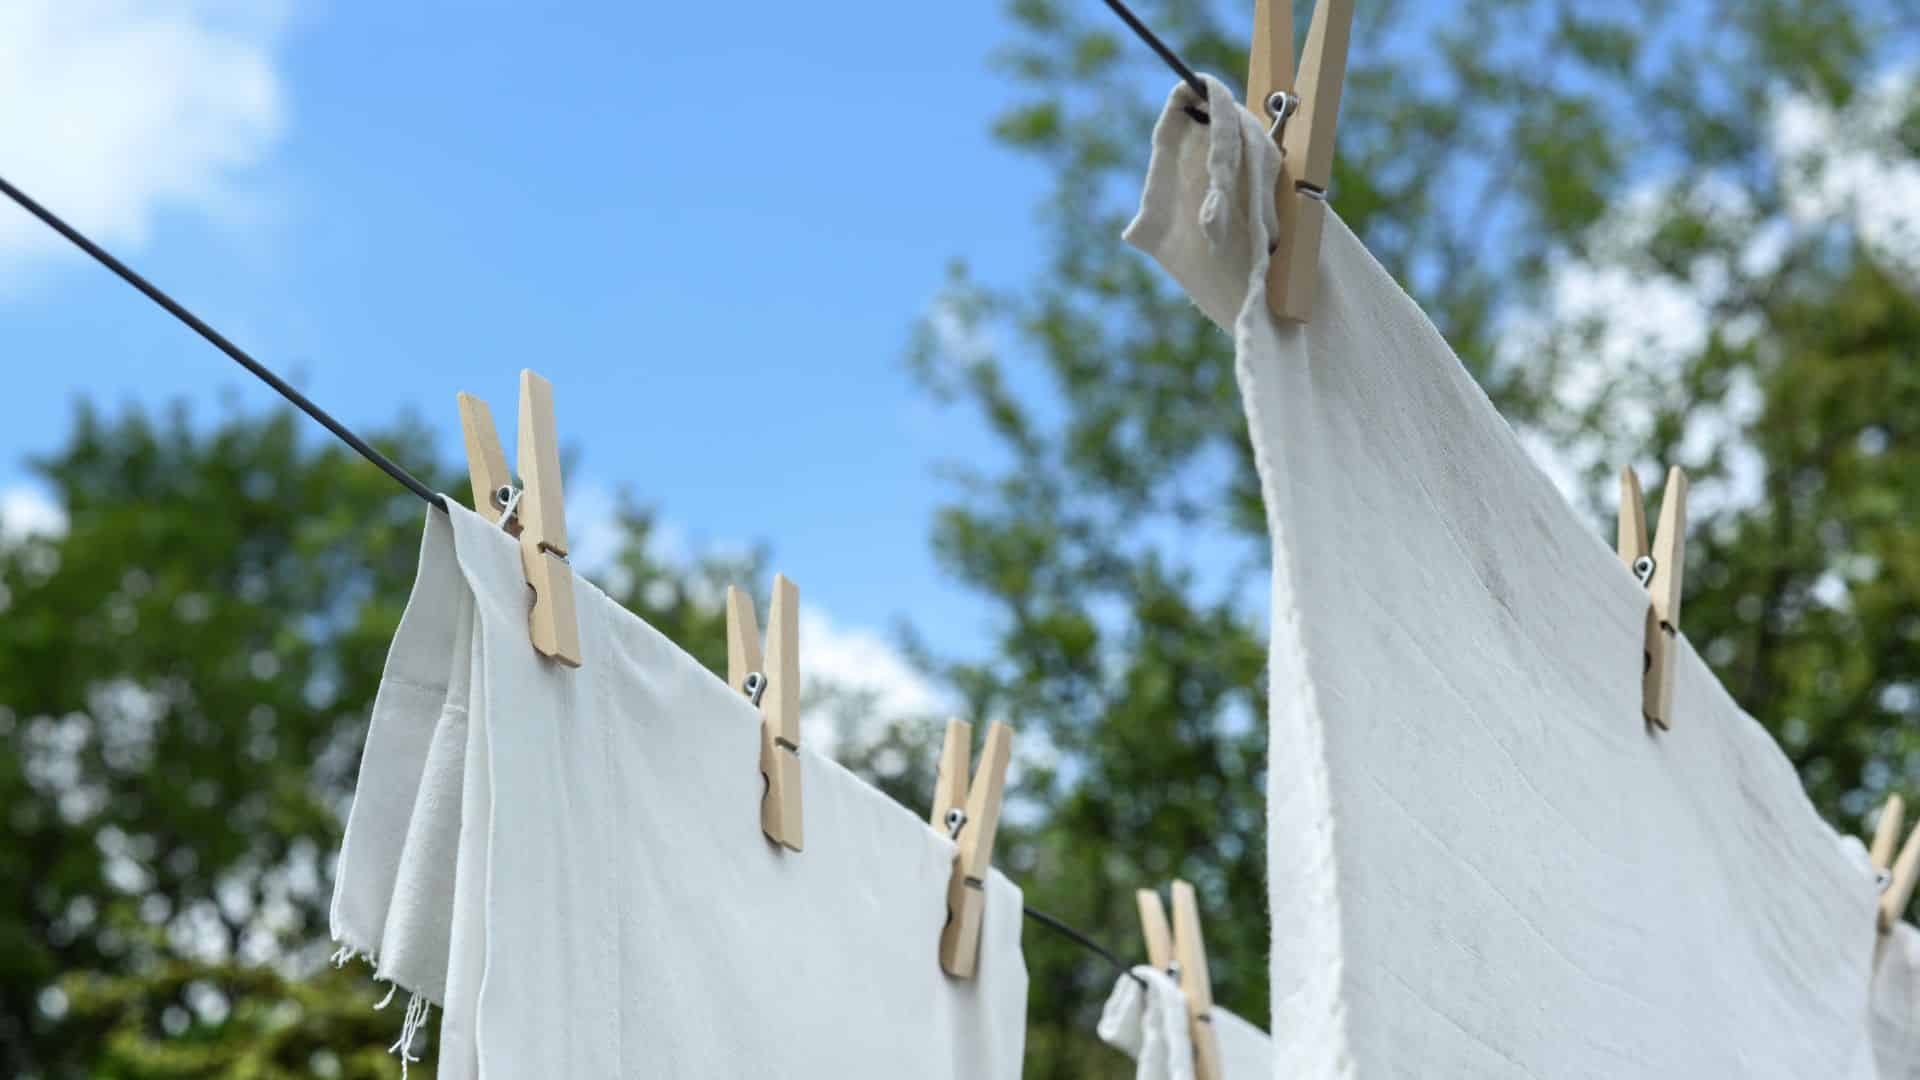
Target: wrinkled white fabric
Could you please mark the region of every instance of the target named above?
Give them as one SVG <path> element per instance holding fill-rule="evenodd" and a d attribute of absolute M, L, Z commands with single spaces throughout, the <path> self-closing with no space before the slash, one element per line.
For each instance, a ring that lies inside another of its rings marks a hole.
<path fill-rule="evenodd" d="M 691 658 L 585 581 L 575 580 L 584 667 L 571 671 L 537 657 L 527 637 L 528 596 L 515 541 L 457 505 L 450 515 L 429 512 L 419 575 L 379 690 L 337 877 L 332 933 L 348 949 L 377 959 L 377 975 L 445 1006 L 438 1044 L 442 1077 L 653 1076 L 1012 1078 L 1021 1074 L 1027 976 L 1020 951 L 1021 895 L 1001 874 L 990 874 L 977 977 L 952 980 L 936 959 L 954 845 L 904 808 L 802 746 L 806 851 L 778 850 L 760 834 L 759 714 Z"/>
<path fill-rule="evenodd" d="M 1299 1075 L 1291 1072 L 1281 1074 L 1276 1072 L 1277 1064 L 1272 1041 L 1265 1031 L 1235 1014 L 1216 1006 L 1212 1013 L 1212 1022 L 1220 1052 L 1223 1080 L 1242 1080 L 1246 1078 L 1267 1080 L 1282 1074 L 1293 1080 Z"/>
<path fill-rule="evenodd" d="M 1149 985 L 1145 988 L 1131 976 L 1119 977 L 1098 1021 L 1097 1032 L 1102 1040 L 1128 1054 L 1136 1063 L 1135 1080 L 1191 1080 L 1194 1075 L 1193 1053 L 1186 1009 L 1186 998 L 1176 982 L 1160 970 L 1142 964 L 1132 971 Z M 1212 1011 L 1212 1023 L 1220 1053 L 1222 1080 L 1265 1080 L 1275 1075 L 1272 1043 L 1264 1031 L 1218 1005 Z"/>
<path fill-rule="evenodd" d="M 1920 1080 L 1920 930 L 1901 922 L 1882 940 L 1872 985 L 1872 1029 L 1874 1054 L 1880 1080 Z"/>
<path fill-rule="evenodd" d="M 1136 1062 L 1135 1080 L 1192 1080 L 1194 1074 L 1186 997 L 1176 982 L 1165 973 L 1146 964 L 1134 967 L 1130 976 L 1120 975 L 1104 1007 L 1096 1028 L 1100 1039 L 1130 1055 Z"/>
<path fill-rule="evenodd" d="M 1321 245 L 1317 304 L 1308 325 L 1278 325 L 1268 312 L 1263 285 L 1278 153 L 1259 124 L 1215 84 L 1208 127 L 1186 119 L 1175 97 L 1159 123 L 1141 213 L 1126 234 L 1185 286 L 1203 311 L 1230 331 L 1273 541 L 1269 803 L 1272 1029 L 1286 1077 L 1872 1077 L 1868 1024 L 1875 886 L 1857 846 L 1844 850 L 1810 804 L 1786 758 L 1681 639 L 1672 731 L 1649 733 L 1639 713 L 1643 618 L 1649 598 L 1594 529 L 1569 509 L 1423 314 L 1334 215 Z"/>

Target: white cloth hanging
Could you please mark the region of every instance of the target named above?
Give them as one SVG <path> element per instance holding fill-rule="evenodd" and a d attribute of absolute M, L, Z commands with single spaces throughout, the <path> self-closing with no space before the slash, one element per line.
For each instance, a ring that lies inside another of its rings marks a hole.
<path fill-rule="evenodd" d="M 575 587 L 585 665 L 575 672 L 540 659 L 527 640 L 528 595 L 515 541 L 449 499 L 450 515 L 429 512 L 419 574 L 379 691 L 337 876 L 331 929 L 345 949 L 377 959 L 376 975 L 445 1007 L 438 1044 L 442 1077 L 651 1076 L 1014 1078 L 1021 1074 L 1027 977 L 1020 949 L 1021 895 L 1001 874 L 990 874 L 978 972 L 971 981 L 948 978 L 937 963 L 953 844 L 908 811 L 803 745 L 806 847 L 800 854 L 774 848 L 760 833 L 759 716 L 750 703 L 583 579 Z"/>
<path fill-rule="evenodd" d="M 1920 1080 L 1920 931 L 1903 921 L 1882 939 L 1872 985 L 1872 1032 L 1878 1080 Z"/>
<path fill-rule="evenodd" d="M 1265 1031 L 1234 1013 L 1216 1006 L 1212 1013 L 1212 1022 L 1220 1052 L 1223 1080 L 1242 1080 L 1247 1077 L 1262 1080 L 1284 1075 L 1291 1080 L 1298 1074 L 1278 1072 L 1279 1064 L 1272 1041 Z"/>
<path fill-rule="evenodd" d="M 1232 339 L 1273 542 L 1269 797 L 1272 1029 L 1289 1077 L 1872 1077 L 1868 1024 L 1875 888 L 1859 844 L 1837 844 L 1770 736 L 1738 708 L 1682 639 L 1672 731 L 1648 733 L 1640 712 L 1643 619 L 1649 598 L 1592 526 L 1572 513 L 1419 309 L 1331 213 L 1321 247 L 1317 306 L 1308 325 L 1276 325 L 1263 293 L 1278 153 L 1261 124 L 1213 83 L 1208 127 L 1187 119 L 1178 89 L 1158 125 L 1144 199 L 1126 238 L 1158 259 Z"/>
<path fill-rule="evenodd" d="M 1128 1054 L 1136 1063 L 1135 1080 L 1193 1080 L 1193 1053 L 1185 995 L 1174 980 L 1165 973 L 1148 965 L 1137 965 L 1130 974 L 1118 977 L 1095 1028 L 1101 1040 Z"/>
<path fill-rule="evenodd" d="M 1120 976 L 1104 1007 L 1096 1029 L 1101 1039 L 1132 1057 L 1136 1063 L 1135 1080 L 1193 1080 L 1193 1055 L 1185 995 L 1171 977 L 1155 968 L 1141 964 L 1132 970 L 1146 985 L 1129 976 Z M 1222 1080 L 1267 1080 L 1275 1075 L 1272 1043 L 1264 1031 L 1218 1005 L 1212 1011 L 1212 1022 L 1220 1052 Z"/>

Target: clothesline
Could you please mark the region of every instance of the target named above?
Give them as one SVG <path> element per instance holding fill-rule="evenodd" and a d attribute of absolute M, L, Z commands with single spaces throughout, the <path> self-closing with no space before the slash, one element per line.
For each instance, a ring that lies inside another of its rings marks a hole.
<path fill-rule="evenodd" d="M 445 500 L 411 473 L 387 457 L 191 311 L 9 181 L 0 176 L 0 191 L 43 223 L 124 280 L 325 427 L 331 433 L 434 508 L 446 512 Z M 1091 937 L 1062 920 L 1030 907 L 1023 907 L 1024 915 L 1103 958 L 1118 972 L 1146 985 L 1114 954 L 1097 943 Z"/>
<path fill-rule="evenodd" d="M 1203 102 L 1208 98 L 1207 87 L 1195 72 L 1141 20 L 1120 0 L 1105 0 L 1109 8 L 1150 48 L 1161 58 Z M 1190 104 L 1181 106 L 1189 117 L 1202 124 L 1210 123 L 1210 116 L 1205 110 Z"/>

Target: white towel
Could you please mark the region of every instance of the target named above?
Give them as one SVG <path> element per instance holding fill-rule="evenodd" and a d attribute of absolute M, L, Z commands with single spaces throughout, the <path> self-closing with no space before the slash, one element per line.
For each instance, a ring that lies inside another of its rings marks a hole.
<path fill-rule="evenodd" d="M 584 580 L 575 580 L 585 666 L 574 672 L 537 657 L 527 637 L 528 594 L 514 541 L 458 506 L 429 514 L 419 576 L 379 691 L 337 877 L 332 932 L 347 950 L 377 958 L 377 974 L 446 1008 L 438 1040 L 441 1076 L 1015 1078 L 1021 1070 L 1027 977 L 1020 949 L 1021 895 L 1002 875 L 990 875 L 977 976 L 962 982 L 942 973 L 937 954 L 954 845 L 917 817 L 802 745 L 806 851 L 777 850 L 759 831 L 758 714 L 746 700 Z"/>
<path fill-rule="evenodd" d="M 1126 1053 L 1136 1061 L 1136 1080 L 1193 1080 L 1193 1055 L 1186 998 L 1179 986 L 1169 975 L 1148 965 L 1138 965 L 1127 975 L 1119 976 L 1096 1026 L 1100 1039 Z"/>
<path fill-rule="evenodd" d="M 1901 923 L 1882 939 L 1872 985 L 1872 1028 L 1874 1052 L 1879 1080 L 1920 1080 L 1920 932 L 1907 923 Z"/>
<path fill-rule="evenodd" d="M 1272 1041 L 1266 1032 L 1243 1018 L 1216 1005 L 1212 1012 L 1212 1022 L 1220 1052 L 1223 1080 L 1269 1080 L 1280 1075 Z M 1289 1071 L 1286 1075 L 1290 1080 L 1297 1075 Z"/>
<path fill-rule="evenodd" d="M 1426 318 L 1337 218 L 1328 216 L 1311 323 L 1281 326 L 1268 313 L 1263 285 L 1277 151 L 1258 122 L 1215 85 L 1209 127 L 1183 116 L 1179 89 L 1158 125 L 1142 209 L 1127 238 L 1157 258 L 1232 336 L 1273 542 L 1269 805 L 1272 1031 L 1291 1077 L 1866 1077 L 1874 1074 L 1867 1025 L 1875 888 L 1859 845 L 1838 845 L 1771 737 L 1733 702 L 1682 638 L 1672 731 L 1649 733 L 1639 712 L 1643 619 L 1649 598 L 1594 529 L 1567 507 Z"/>
<path fill-rule="evenodd" d="M 1120 975 L 1098 1021 L 1097 1032 L 1102 1040 L 1136 1059 L 1136 1080 L 1194 1080 L 1193 1057 L 1185 995 L 1167 974 L 1144 964 L 1132 970 L 1146 985 L 1129 976 Z M 1264 1031 L 1218 1005 L 1211 1012 L 1222 1069 L 1222 1080 L 1266 1080 L 1276 1075 L 1271 1041 Z"/>

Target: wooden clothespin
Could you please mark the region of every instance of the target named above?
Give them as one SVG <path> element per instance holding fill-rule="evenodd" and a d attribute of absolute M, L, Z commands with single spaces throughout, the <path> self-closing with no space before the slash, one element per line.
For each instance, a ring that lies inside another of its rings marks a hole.
<path fill-rule="evenodd" d="M 1186 999 L 1196 1080 L 1220 1080 L 1223 1071 L 1211 1014 L 1213 1006 L 1210 977 L 1195 892 L 1188 882 L 1178 879 L 1172 884 L 1173 921 L 1171 934 L 1158 892 L 1150 889 L 1137 890 L 1136 897 L 1150 965 L 1158 969 L 1174 973 Z"/>
<path fill-rule="evenodd" d="M 929 820 L 933 829 L 956 840 L 957 847 L 947 893 L 948 917 L 940 937 L 939 956 L 942 969 L 949 975 L 969 979 L 975 972 L 985 905 L 985 880 L 990 868 L 1010 756 L 1013 728 L 1001 721 L 991 723 L 982 752 L 982 760 L 969 785 L 971 724 L 956 718 L 948 721 Z"/>
<path fill-rule="evenodd" d="M 1877 822 L 1870 850 L 1870 861 L 1877 873 L 1885 876 L 1881 892 L 1877 918 L 1880 934 L 1889 933 L 1904 914 L 1920 876 L 1920 823 L 1907 837 L 1896 858 L 1893 852 L 1904 820 L 1904 802 L 1898 794 L 1889 796 Z"/>
<path fill-rule="evenodd" d="M 1674 671 L 1677 664 L 1677 633 L 1683 581 L 1688 482 L 1684 471 L 1677 466 L 1669 469 L 1657 529 L 1649 548 L 1641 487 L 1631 467 L 1622 468 L 1617 553 L 1650 594 L 1644 633 L 1643 715 L 1648 722 L 1664 730 L 1671 727 Z"/>
<path fill-rule="evenodd" d="M 535 595 L 528 621 L 535 650 L 570 667 L 580 667 L 582 660 L 568 551 L 563 492 L 551 384 L 532 370 L 521 371 L 518 454 L 521 488 L 515 490 L 490 410 L 483 400 L 463 392 L 458 397 L 475 507 L 480 514 L 496 524 L 512 510 L 506 529 L 520 540 L 523 572 Z"/>
<path fill-rule="evenodd" d="M 1268 300 L 1271 311 L 1279 319 L 1302 322 L 1309 318 L 1314 300 L 1319 250 L 1326 214 L 1326 196 L 1331 180 L 1337 122 L 1353 20 L 1354 0 L 1317 0 L 1295 80 L 1293 61 L 1292 0 L 1256 0 L 1248 85 L 1248 109 L 1273 121 L 1273 132 L 1284 154 L 1275 196 L 1279 224 L 1268 272 Z"/>
<path fill-rule="evenodd" d="M 759 767 L 766 782 L 761 805 L 761 826 L 768 839 L 797 853 L 803 846 L 799 711 L 798 616 L 797 587 L 783 575 L 775 575 L 762 661 L 761 637 L 753 602 L 743 590 L 730 586 L 726 597 L 729 684 L 747 696 L 762 713 Z"/>

